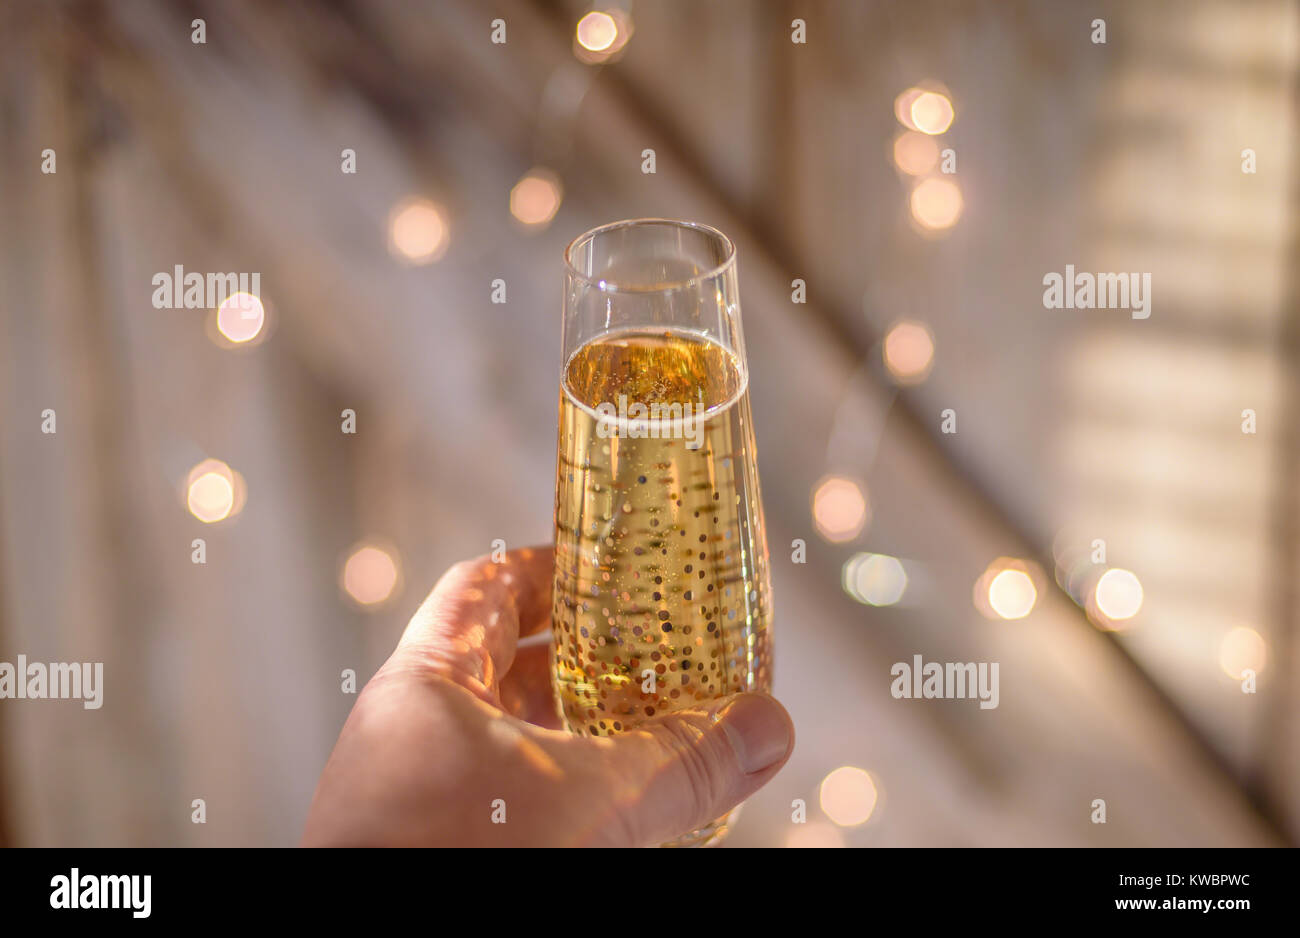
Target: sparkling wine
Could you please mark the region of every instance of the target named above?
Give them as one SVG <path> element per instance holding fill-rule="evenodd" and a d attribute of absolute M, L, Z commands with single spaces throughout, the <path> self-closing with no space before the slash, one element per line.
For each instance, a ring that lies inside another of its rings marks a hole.
<path fill-rule="evenodd" d="M 608 332 L 579 347 L 568 360 L 561 383 L 555 519 L 556 572 L 553 596 L 553 662 L 560 713 L 570 731 L 602 736 L 623 731 L 656 714 L 697 705 L 734 692 L 770 690 L 772 639 L 768 562 L 745 369 L 741 359 L 718 342 L 692 331 L 659 329 Z"/>

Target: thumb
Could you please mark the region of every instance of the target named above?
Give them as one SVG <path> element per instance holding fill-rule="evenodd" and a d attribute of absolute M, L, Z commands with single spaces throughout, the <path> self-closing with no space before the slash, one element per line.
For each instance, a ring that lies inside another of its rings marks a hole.
<path fill-rule="evenodd" d="M 718 700 L 705 708 L 679 711 L 651 720 L 633 730 L 594 742 L 608 745 L 600 760 L 606 769 L 600 781 L 601 791 L 585 793 L 587 804 L 600 807 L 593 819 L 614 846 L 645 846 L 660 843 L 702 827 L 719 818 L 767 783 L 786 762 L 794 746 L 794 726 L 784 707 L 769 695 L 746 693 Z"/>

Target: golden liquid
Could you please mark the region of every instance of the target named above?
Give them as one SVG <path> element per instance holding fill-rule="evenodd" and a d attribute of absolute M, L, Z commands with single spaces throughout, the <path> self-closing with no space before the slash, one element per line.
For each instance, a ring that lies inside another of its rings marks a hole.
<path fill-rule="evenodd" d="M 553 662 L 560 713 L 570 731 L 602 736 L 626 730 L 659 713 L 694 706 L 731 693 L 770 690 L 772 641 L 768 562 L 747 385 L 739 360 L 722 346 L 689 332 L 613 332 L 580 348 L 569 361 L 561 388 L 555 524 L 556 570 L 553 597 Z M 594 413 L 603 402 L 618 407 L 621 394 L 631 403 L 704 405 L 704 417 L 693 430 L 672 419 L 620 420 Z"/>

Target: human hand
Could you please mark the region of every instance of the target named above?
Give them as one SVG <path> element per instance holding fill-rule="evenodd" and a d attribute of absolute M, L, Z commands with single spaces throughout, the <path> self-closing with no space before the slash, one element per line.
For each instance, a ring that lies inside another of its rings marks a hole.
<path fill-rule="evenodd" d="M 502 564 L 485 558 L 458 563 L 446 572 L 411 620 L 392 655 L 361 692 L 320 779 L 307 820 L 303 846 L 646 846 L 666 841 L 720 817 L 770 780 L 787 760 L 793 746 L 793 726 L 783 706 L 765 695 L 742 694 L 720 699 L 703 709 L 688 709 L 660 716 L 613 737 L 579 737 L 560 729 L 552 696 L 548 645 L 537 641 L 516 647 L 520 636 L 543 635 L 550 623 L 553 556 L 550 547 L 510 551 Z M 504 801 L 506 823 L 493 823 L 493 801 Z"/>

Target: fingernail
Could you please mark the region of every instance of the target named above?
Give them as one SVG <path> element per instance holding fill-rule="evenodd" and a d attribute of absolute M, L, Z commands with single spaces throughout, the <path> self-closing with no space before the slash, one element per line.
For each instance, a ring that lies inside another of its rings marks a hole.
<path fill-rule="evenodd" d="M 782 760 L 792 747 L 790 724 L 783 708 L 771 698 L 761 694 L 741 694 L 715 715 L 714 721 L 721 725 L 743 771 L 747 774 L 757 773 Z"/>

